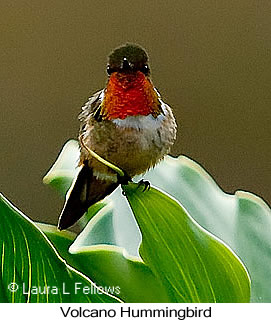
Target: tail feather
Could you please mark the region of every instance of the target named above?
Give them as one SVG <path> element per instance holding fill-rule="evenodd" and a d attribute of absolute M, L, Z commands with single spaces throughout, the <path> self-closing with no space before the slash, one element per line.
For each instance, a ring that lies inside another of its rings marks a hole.
<path fill-rule="evenodd" d="M 60 216 L 58 224 L 58 229 L 61 230 L 66 229 L 74 224 L 82 217 L 89 207 L 102 199 L 108 195 L 115 190 L 118 185 L 118 183 L 113 182 L 99 179 L 93 175 L 92 169 L 86 165 L 82 165 L 77 177 L 74 181 L 66 195 L 66 201 Z"/>

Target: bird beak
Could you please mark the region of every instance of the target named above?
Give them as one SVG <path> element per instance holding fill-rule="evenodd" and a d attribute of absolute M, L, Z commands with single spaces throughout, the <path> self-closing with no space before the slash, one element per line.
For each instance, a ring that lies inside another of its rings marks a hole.
<path fill-rule="evenodd" d="M 128 59 L 124 57 L 121 65 L 121 69 L 125 71 L 127 71 L 131 70 L 133 66 L 132 65 L 128 60 Z"/>

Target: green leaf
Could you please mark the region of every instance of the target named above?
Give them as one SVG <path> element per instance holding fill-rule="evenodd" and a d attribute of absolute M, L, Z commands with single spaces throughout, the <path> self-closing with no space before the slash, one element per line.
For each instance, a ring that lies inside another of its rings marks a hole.
<path fill-rule="evenodd" d="M 133 222 L 126 222 L 125 233 L 116 229 L 122 228 L 116 224 L 121 221 L 120 214 L 120 208 L 117 213 L 112 201 L 94 217 L 92 219 L 69 248 L 72 258 L 76 263 L 77 268 L 92 279 L 98 286 L 110 286 L 112 290 L 119 291 L 118 297 L 126 302 L 170 302 L 166 291 L 159 281 L 154 275 L 148 266 L 145 265 L 139 257 L 129 255 L 127 249 L 123 248 L 123 242 L 126 234 L 130 232 L 129 227 L 132 226 L 132 230 L 134 230 Z M 131 235 L 129 240 L 133 240 L 133 235 Z M 132 246 L 127 243 L 128 249 Z"/>
<path fill-rule="evenodd" d="M 55 226 L 37 223 L 38 227 L 43 231 L 69 265 L 71 265 L 92 279 L 97 285 L 126 302 L 170 302 L 166 292 L 149 268 L 145 265 L 139 257 L 135 257 L 129 256 L 124 248 L 118 247 L 112 244 L 115 239 L 114 227 L 112 225 L 114 222 L 114 210 L 111 203 L 107 207 L 100 211 L 96 217 L 91 220 L 74 242 L 74 234 L 67 231 L 60 232 Z M 69 247 L 71 252 L 68 252 Z"/>
<path fill-rule="evenodd" d="M 207 172 L 199 164 L 184 156 L 174 158 L 167 156 L 163 162 L 146 174 L 145 179 L 147 179 L 153 184 L 167 192 L 180 201 L 189 214 L 204 228 L 225 242 L 241 258 L 249 273 L 251 280 L 251 302 L 271 302 L 271 290 L 269 284 L 271 277 L 271 236 L 270 232 L 271 224 L 271 211 L 267 204 L 260 198 L 253 194 L 242 191 L 238 191 L 233 195 L 227 194 L 221 190 Z"/>
<path fill-rule="evenodd" d="M 84 274 L 89 275 L 98 286 L 108 286 L 107 291 L 116 296 L 125 302 L 155 303 L 170 302 L 169 298 L 166 291 L 147 265 L 145 265 L 139 257 L 130 257 L 124 249 L 116 246 L 110 246 L 96 245 L 72 250 L 75 261 L 77 261 L 78 267 Z"/>
<path fill-rule="evenodd" d="M 239 260 L 228 248 L 199 226 L 189 215 L 178 202 L 168 196 L 153 188 L 146 192 L 142 192 L 135 183 L 123 187 L 142 233 L 143 239 L 140 248 L 140 254 L 143 260 L 160 280 L 168 292 L 171 302 L 248 302 L 250 295 L 250 282 L 246 271 Z"/>
<path fill-rule="evenodd" d="M 56 161 L 50 169 L 43 179 L 44 184 L 49 185 L 54 188 L 63 196 L 65 195 L 71 185 L 72 181 L 76 176 L 79 170 L 77 167 L 79 160 L 80 156 L 79 145 L 76 140 L 69 140 L 63 147 Z"/>
<path fill-rule="evenodd" d="M 129 254 L 138 255 L 137 250 L 141 240 L 141 235 L 138 234 L 138 230 L 130 211 L 124 198 L 119 192 L 115 192 L 111 197 L 114 202 L 114 208 L 112 205 L 104 208 L 91 220 L 85 229 L 78 237 L 70 249 L 73 255 L 73 259 L 77 264 L 77 268 L 93 279 L 97 284 L 104 285 L 112 284 L 120 287 L 121 294 L 118 296 L 123 300 L 128 302 L 139 301 L 153 302 L 174 301 L 207 301 L 212 302 L 216 301 L 225 302 L 249 301 L 249 281 L 246 272 L 239 261 L 235 257 L 225 246 L 221 245 L 213 238 L 210 238 L 207 234 L 207 242 L 203 239 L 203 246 L 198 252 L 206 252 L 208 256 L 205 260 L 207 265 L 211 254 L 213 259 L 220 258 L 215 263 L 208 266 L 204 263 L 203 273 L 207 270 L 206 265 L 211 274 L 215 273 L 209 269 L 219 267 L 219 271 L 221 275 L 214 274 L 219 277 L 211 283 L 208 290 L 208 285 L 205 280 L 201 280 L 201 271 L 194 283 L 202 282 L 199 288 L 199 295 L 172 295 L 172 286 L 165 284 L 161 285 L 160 281 L 163 281 L 156 271 L 161 269 L 161 263 L 156 263 L 156 266 L 152 267 L 147 262 L 143 263 L 139 257 L 131 257 L 125 251 L 123 255 L 123 247 L 129 250 Z M 219 266 L 225 265 L 225 260 L 215 253 L 220 253 L 227 259 L 228 263 L 234 263 L 237 274 L 237 279 L 233 274 L 233 268 L 221 270 Z M 172 274 L 179 283 L 178 288 L 184 288 L 183 282 L 173 269 Z M 155 248 L 153 242 L 151 242 L 152 249 L 155 255 L 160 252 L 159 248 Z M 191 276 L 190 269 L 193 274 L 194 268 L 187 267 L 186 275 Z M 194 256 L 192 264 L 200 261 Z M 198 228 L 198 236 L 205 235 Z M 205 245 L 205 244 L 213 246 L 210 251 Z M 172 230 L 167 236 L 174 235 Z M 125 238 L 123 232 L 129 232 Z M 152 236 L 153 232 L 149 232 L 147 236 Z M 134 237 L 136 237 L 136 244 L 132 243 L 135 241 Z M 164 278 L 164 270 L 161 274 Z M 224 292 L 222 286 L 226 287 Z M 142 287 L 144 292 L 142 297 Z M 155 199 L 152 203 L 156 204 Z M 127 245 L 127 241 L 131 242 Z M 230 285 L 232 288 L 228 289 Z"/>
<path fill-rule="evenodd" d="M 87 277 L 65 263 L 53 246 L 46 237 L 37 227 L 34 223 L 14 207 L 0 194 L 0 215 L 1 219 L 0 232 L 0 262 L 1 276 L 0 280 L 1 286 L 0 297 L 1 301 L 10 302 L 32 302 L 36 303 L 51 302 L 116 302 L 117 298 L 113 298 L 99 290 L 97 290 L 95 286 Z M 11 292 L 9 289 L 11 283 L 19 289 L 15 292 Z M 85 287 L 85 293 L 81 289 Z"/>
<path fill-rule="evenodd" d="M 76 234 L 72 232 L 67 230 L 59 231 L 56 226 L 50 224 L 40 223 L 35 222 L 35 224 L 46 236 L 52 244 L 57 251 L 60 257 L 66 261 L 69 265 L 78 270 L 77 265 L 77 264 L 73 259 L 68 251 L 70 246 L 71 246 L 76 238 Z"/>

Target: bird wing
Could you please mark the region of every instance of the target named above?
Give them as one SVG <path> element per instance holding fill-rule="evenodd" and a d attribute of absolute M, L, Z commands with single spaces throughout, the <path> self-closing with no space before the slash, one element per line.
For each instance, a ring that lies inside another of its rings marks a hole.
<path fill-rule="evenodd" d="M 79 114 L 78 118 L 81 123 L 80 133 L 84 132 L 85 129 L 88 122 L 89 118 L 93 117 L 96 121 L 102 121 L 102 118 L 100 114 L 101 110 L 101 105 L 104 95 L 104 89 L 102 89 L 89 98 L 89 99 L 86 103 L 82 108 L 82 112 Z"/>
<path fill-rule="evenodd" d="M 65 229 L 71 226 L 77 222 L 87 211 L 90 206 L 101 200 L 114 191 L 119 184 L 110 181 L 102 180 L 98 178 L 93 175 L 93 171 L 87 164 L 83 164 L 80 168 L 79 172 L 77 176 L 73 182 L 66 196 L 66 201 L 60 216 L 58 224 L 58 229 L 61 230 Z"/>

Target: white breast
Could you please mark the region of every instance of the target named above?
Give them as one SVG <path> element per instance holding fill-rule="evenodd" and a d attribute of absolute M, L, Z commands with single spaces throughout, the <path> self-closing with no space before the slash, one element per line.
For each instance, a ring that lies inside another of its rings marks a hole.
<path fill-rule="evenodd" d="M 117 126 L 127 128 L 133 128 L 138 130 L 143 129 L 155 130 L 159 128 L 160 128 L 161 124 L 167 116 L 168 112 L 168 108 L 167 110 L 165 103 L 161 102 L 161 106 L 163 113 L 157 116 L 159 117 L 154 118 L 151 114 L 146 116 L 129 116 L 124 119 L 116 119 L 112 120 Z"/>

